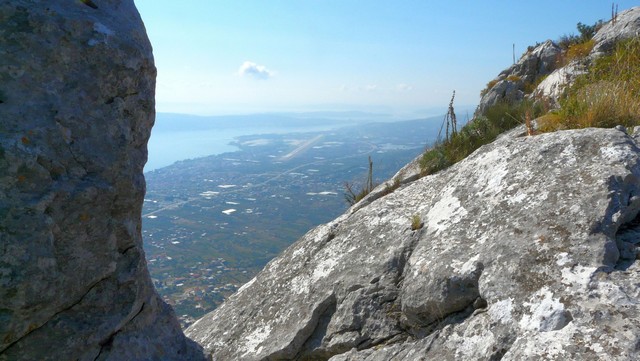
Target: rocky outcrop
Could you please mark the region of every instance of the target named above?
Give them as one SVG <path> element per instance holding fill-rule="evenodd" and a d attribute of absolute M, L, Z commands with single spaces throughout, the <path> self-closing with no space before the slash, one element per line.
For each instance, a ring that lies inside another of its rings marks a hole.
<path fill-rule="evenodd" d="M 590 55 L 594 57 L 610 52 L 618 41 L 640 36 L 640 7 L 635 7 L 624 11 L 619 14 L 614 21 L 610 21 L 603 26 L 595 35 L 593 39 L 595 43 Z"/>
<path fill-rule="evenodd" d="M 74 1 L 47 1 L 14 0 L 0 2 L 0 360 L 196 360 L 204 358 L 197 345 L 184 337 L 172 311 L 156 294 L 147 271 L 142 247 L 140 213 L 145 187 L 142 171 L 147 156 L 146 145 L 154 119 L 155 69 L 150 45 L 140 18 L 132 0 Z"/>
<path fill-rule="evenodd" d="M 624 11 L 617 16 L 616 21 L 610 21 L 597 31 L 593 38 L 594 46 L 588 57 L 571 61 L 566 65 L 555 70 L 545 78 L 540 83 L 532 93 L 531 97 L 535 99 L 546 98 L 553 105 L 557 105 L 559 99 L 567 85 L 573 83 L 577 77 L 587 72 L 587 68 L 595 59 L 612 51 L 617 41 L 640 36 L 640 7 L 636 7 Z"/>
<path fill-rule="evenodd" d="M 524 82 L 533 83 L 539 77 L 548 74 L 556 68 L 558 59 L 561 53 L 560 47 L 550 40 L 547 41 L 534 47 L 523 55 L 518 62 L 500 73 L 499 77 L 517 76 Z"/>
<path fill-rule="evenodd" d="M 554 360 L 637 359 L 640 355 L 640 290 L 637 286 L 640 268 L 636 261 L 640 239 L 640 158 L 639 139 L 626 134 L 623 129 L 586 129 L 523 137 L 512 131 L 443 172 L 418 179 L 363 207 L 355 207 L 331 223 L 315 228 L 266 266 L 264 270 L 217 309 L 186 330 L 216 360 L 423 360 Z M 419 216 L 423 227 L 412 231 L 411 219 Z"/>
<path fill-rule="evenodd" d="M 553 42 L 549 40 L 538 45 L 524 54 L 517 63 L 501 72 L 497 78 L 490 82 L 486 90 L 481 99 L 478 110 L 481 115 L 487 108 L 501 101 L 514 102 L 521 101 L 525 96 L 525 91 L 540 78 L 549 74 L 557 68 L 559 57 L 563 51 Z"/>
<path fill-rule="evenodd" d="M 578 76 L 587 73 L 587 63 L 576 61 L 568 64 L 554 71 L 540 82 L 532 94 L 532 98 L 537 99 L 543 98 L 548 99 L 549 103 L 556 106 L 566 86 L 573 83 Z"/>
<path fill-rule="evenodd" d="M 615 21 L 609 21 L 597 31 L 593 38 L 594 46 L 588 57 L 571 61 L 564 66 L 560 61 L 564 52 L 556 44 L 549 40 L 524 54 L 518 62 L 502 72 L 491 82 L 482 97 L 477 112 L 481 114 L 489 107 L 501 101 L 516 102 L 528 97 L 535 99 L 546 98 L 551 105 L 557 105 L 560 96 L 567 85 L 572 83 L 578 76 L 585 73 L 589 65 L 596 58 L 610 52 L 618 41 L 634 37 L 640 36 L 640 7 L 635 7 L 619 13 Z M 537 83 L 535 89 L 526 89 Z"/>

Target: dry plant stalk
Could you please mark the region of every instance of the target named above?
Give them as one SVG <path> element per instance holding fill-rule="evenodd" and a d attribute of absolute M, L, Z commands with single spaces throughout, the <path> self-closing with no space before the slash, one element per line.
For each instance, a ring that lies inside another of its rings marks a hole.
<path fill-rule="evenodd" d="M 450 138 L 450 133 L 453 137 L 457 132 L 457 120 L 453 105 L 455 97 L 455 90 L 454 90 L 450 101 L 447 114 L 445 115 L 446 131 L 446 136 L 445 141 L 449 142 Z M 450 126 L 451 128 L 451 134 L 450 131 Z M 439 139 L 440 133 L 438 137 Z"/>
<path fill-rule="evenodd" d="M 531 113 L 528 109 L 525 114 L 525 124 L 527 131 L 527 135 L 530 136 L 535 135 L 535 131 L 532 124 L 531 119 Z"/>

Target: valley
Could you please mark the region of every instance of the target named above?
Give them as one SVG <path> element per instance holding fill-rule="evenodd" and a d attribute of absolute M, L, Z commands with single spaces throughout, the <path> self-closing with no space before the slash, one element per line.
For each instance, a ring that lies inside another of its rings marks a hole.
<path fill-rule="evenodd" d="M 374 163 L 374 177 L 378 182 L 387 179 L 424 150 L 425 146 L 434 141 L 441 124 L 441 117 L 426 119 L 386 123 L 363 124 L 329 131 L 280 134 L 260 134 L 237 137 L 233 144 L 239 151 L 177 162 L 170 166 L 146 172 L 147 190 L 143 211 L 143 235 L 148 266 L 155 286 L 163 298 L 174 307 L 183 327 L 214 308 L 257 273 L 276 255 L 316 225 L 330 221 L 345 211 L 347 207 L 343 194 L 345 181 L 357 184 L 365 180 L 367 171 L 367 158 L 370 154 Z"/>

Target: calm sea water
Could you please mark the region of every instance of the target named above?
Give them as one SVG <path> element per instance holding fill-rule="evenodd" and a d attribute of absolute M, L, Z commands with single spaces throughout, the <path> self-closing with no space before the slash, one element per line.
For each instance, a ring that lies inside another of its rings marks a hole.
<path fill-rule="evenodd" d="M 323 126 L 279 127 L 247 128 L 237 128 L 214 130 L 183 131 L 159 132 L 152 132 L 148 145 L 148 161 L 144 170 L 149 171 L 170 165 L 177 161 L 236 151 L 238 148 L 228 144 L 237 137 L 245 135 L 264 134 L 283 134 L 300 132 L 324 131 L 339 128 L 335 124 Z"/>

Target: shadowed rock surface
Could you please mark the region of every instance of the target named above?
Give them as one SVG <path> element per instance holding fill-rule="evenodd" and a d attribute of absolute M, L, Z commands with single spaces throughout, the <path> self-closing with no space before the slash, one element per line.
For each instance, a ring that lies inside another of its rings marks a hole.
<path fill-rule="evenodd" d="M 150 45 L 140 18 L 132 0 L 105 0 L 97 2 L 0 0 L 0 360 L 198 360 L 204 357 L 197 345 L 183 336 L 172 310 L 156 294 L 147 271 L 142 247 L 140 215 L 145 186 L 142 170 L 147 157 L 146 145 L 154 119 L 155 69 Z"/>
<path fill-rule="evenodd" d="M 446 171 L 416 180 L 363 207 L 355 207 L 333 222 L 317 227 L 294 244 L 219 308 L 198 321 L 186 333 L 201 344 L 214 360 L 427 360 L 558 360 L 633 359 L 638 358 L 640 290 L 637 286 L 640 269 L 635 261 L 640 240 L 640 155 L 636 139 L 621 130 L 587 129 L 520 138 L 515 131 L 484 147 Z M 425 227 L 411 231 L 411 216 L 419 215 Z"/>

